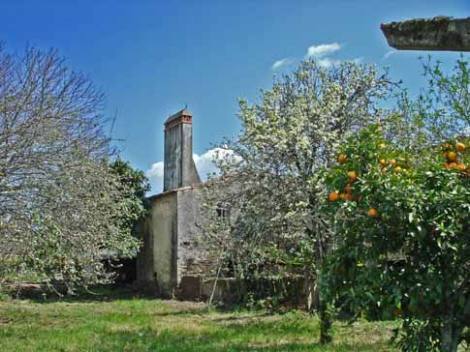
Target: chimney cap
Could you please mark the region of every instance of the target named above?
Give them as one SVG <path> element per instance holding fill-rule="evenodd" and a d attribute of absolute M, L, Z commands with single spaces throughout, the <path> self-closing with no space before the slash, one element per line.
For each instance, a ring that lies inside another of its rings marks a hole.
<path fill-rule="evenodd" d="M 165 125 L 178 118 L 184 116 L 188 116 L 192 117 L 192 113 L 188 110 L 185 108 L 172 115 L 165 121 Z"/>

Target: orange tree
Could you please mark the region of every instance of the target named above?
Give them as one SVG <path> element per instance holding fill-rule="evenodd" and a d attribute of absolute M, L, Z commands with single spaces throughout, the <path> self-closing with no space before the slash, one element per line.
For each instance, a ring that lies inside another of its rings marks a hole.
<path fill-rule="evenodd" d="M 414 148 L 404 148 L 387 142 L 379 125 L 373 125 L 361 131 L 343 146 L 336 165 L 326 171 L 326 181 L 328 192 L 323 210 L 334 219 L 336 237 L 332 252 L 324 269 L 323 289 L 330 302 L 357 314 L 378 311 L 385 315 L 404 318 L 398 341 L 404 351 L 456 351 L 470 318 L 470 261 L 470 222 L 469 218 L 470 198 L 469 141 L 463 137 L 459 140 L 449 140 L 445 143 L 421 150 Z"/>

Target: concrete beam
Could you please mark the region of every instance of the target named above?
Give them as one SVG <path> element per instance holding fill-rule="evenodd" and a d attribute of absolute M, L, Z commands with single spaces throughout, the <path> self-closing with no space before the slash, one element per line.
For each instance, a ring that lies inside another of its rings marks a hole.
<path fill-rule="evenodd" d="M 440 16 L 429 19 L 414 19 L 398 22 L 394 22 L 381 24 L 381 28 L 390 46 L 400 50 L 426 50 L 449 51 L 470 51 L 470 18 L 455 19 L 451 17 L 444 17 Z"/>

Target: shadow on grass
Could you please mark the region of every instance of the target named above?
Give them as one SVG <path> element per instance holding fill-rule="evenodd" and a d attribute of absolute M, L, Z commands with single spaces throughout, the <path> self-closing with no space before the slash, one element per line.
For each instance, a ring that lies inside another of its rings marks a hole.
<path fill-rule="evenodd" d="M 130 285 L 125 286 L 121 285 L 103 285 L 93 287 L 87 290 L 82 290 L 72 295 L 69 294 L 60 296 L 52 291 L 43 292 L 31 291 L 25 291 L 14 296 L 13 299 L 28 299 L 35 303 L 44 304 L 51 304 L 59 302 L 70 303 L 93 303 L 108 302 L 139 299 L 138 300 L 152 301 L 157 299 L 170 309 L 168 311 L 154 312 L 153 315 L 162 317 L 193 314 L 205 314 L 211 311 L 218 312 L 231 313 L 239 311 L 247 311 L 237 306 L 230 307 L 226 306 L 215 307 L 209 308 L 205 302 L 201 301 L 190 301 L 168 300 L 160 298 L 154 294 L 143 292 Z M 273 315 L 268 312 L 264 311 L 254 312 L 254 316 L 263 317 Z M 236 316 L 227 316 L 218 320 L 237 320 L 241 318 Z"/>
<path fill-rule="evenodd" d="M 88 290 L 82 289 L 73 294 L 66 294 L 62 292 L 55 292 L 49 289 L 39 289 L 35 288 L 31 289 L 26 288 L 15 292 L 10 292 L 10 296 L 15 299 L 28 299 L 36 303 L 45 303 L 66 302 L 70 303 L 79 302 L 108 302 L 116 300 L 133 299 L 154 299 L 156 298 L 155 294 L 146 293 L 136 289 L 132 286 L 116 285 L 103 285 L 91 287 Z"/>
<path fill-rule="evenodd" d="M 316 341 L 316 332 L 311 332 L 310 339 L 307 331 L 297 331 L 295 335 L 290 331 L 286 331 L 271 324 L 262 323 L 255 326 L 247 326 L 229 325 L 211 332 L 205 332 L 197 334 L 189 334 L 188 332 L 167 330 L 159 332 L 148 330 L 137 332 L 122 332 L 107 334 L 105 339 L 101 339 L 98 345 L 94 345 L 97 351 L 133 351 L 137 352 L 146 351 L 171 352 L 175 351 L 188 352 L 204 352 L 227 351 L 231 352 L 252 351 L 264 352 L 297 351 L 382 351 L 390 350 L 385 344 L 369 343 L 340 343 L 328 345 L 321 345 Z"/>

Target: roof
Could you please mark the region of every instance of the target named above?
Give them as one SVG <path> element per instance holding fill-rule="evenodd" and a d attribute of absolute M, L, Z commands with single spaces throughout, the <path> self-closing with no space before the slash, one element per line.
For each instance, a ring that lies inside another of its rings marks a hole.
<path fill-rule="evenodd" d="M 470 17 L 457 19 L 450 17 L 439 16 L 434 18 L 422 19 L 412 19 L 404 21 L 387 23 L 381 24 L 381 28 L 390 46 L 400 50 L 428 50 L 451 51 L 470 51 Z"/>
<path fill-rule="evenodd" d="M 166 124 L 182 116 L 192 116 L 192 113 L 188 110 L 185 108 L 170 116 L 165 122 L 165 124 Z"/>
<path fill-rule="evenodd" d="M 161 198 L 168 196 L 168 195 L 175 194 L 182 191 L 194 190 L 200 188 L 204 184 L 194 184 L 189 186 L 185 186 L 169 190 L 146 197 L 147 200 L 151 202 L 155 201 Z"/>

